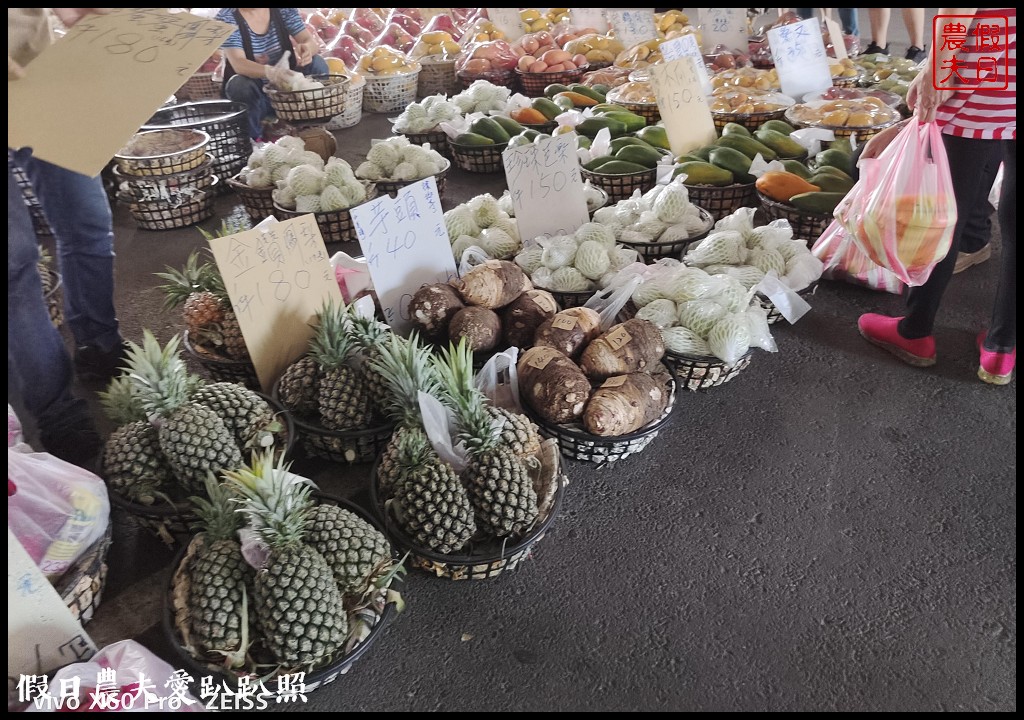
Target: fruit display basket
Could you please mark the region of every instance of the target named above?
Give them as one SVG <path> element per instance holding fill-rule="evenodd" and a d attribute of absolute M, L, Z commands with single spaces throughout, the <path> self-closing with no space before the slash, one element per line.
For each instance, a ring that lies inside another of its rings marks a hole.
<path fill-rule="evenodd" d="M 308 693 L 333 682 L 348 672 L 351 667 L 369 651 L 395 619 L 400 610 L 392 598 L 404 592 L 404 582 L 401 573 L 391 573 L 386 587 L 378 589 L 364 605 L 346 608 L 349 619 L 349 635 L 340 652 L 324 665 L 304 669 L 302 690 Z M 182 665 L 197 682 L 202 678 L 210 677 L 230 688 L 237 687 L 242 677 L 257 681 L 271 693 L 282 690 L 274 678 L 279 674 L 292 670 L 280 668 L 267 675 L 260 673 L 231 672 L 224 669 L 223 665 L 205 662 L 187 646 L 183 629 L 188 627 L 188 609 L 185 605 L 188 591 L 188 578 L 187 569 L 199 544 L 191 542 L 178 552 L 172 565 L 175 569 L 166 591 L 161 625 L 165 639 Z M 385 531 L 373 514 L 346 500 L 318 492 L 314 496 L 320 504 L 336 505 L 355 514 L 381 532 Z M 392 557 L 396 565 L 401 559 L 393 550 Z"/>
<path fill-rule="evenodd" d="M 757 195 L 761 203 L 766 219 L 770 221 L 784 219 L 789 222 L 793 230 L 793 237 L 805 241 L 810 249 L 834 219 L 832 213 L 813 213 L 799 209 L 792 205 L 771 199 L 758 190 Z"/>
<path fill-rule="evenodd" d="M 400 552 L 408 552 L 410 565 L 434 576 L 451 580 L 488 580 L 517 569 L 521 562 L 532 557 L 534 550 L 547 533 L 559 512 L 568 480 L 562 470 L 557 444 L 552 440 L 543 441 L 539 454 L 540 466 L 533 485 L 537 489 L 539 515 L 531 530 L 515 541 L 502 542 L 494 539 L 480 543 L 469 542 L 469 551 L 461 554 L 442 554 L 417 545 L 412 538 L 402 531 L 378 486 L 376 463 L 371 472 L 370 493 L 372 506 L 384 523 L 389 538 Z"/>
<path fill-rule="evenodd" d="M 365 80 L 360 76 L 350 80 L 345 95 L 343 111 L 332 118 L 324 127 L 329 131 L 334 131 L 356 126 L 362 120 L 363 99 Z"/>
<path fill-rule="evenodd" d="M 421 68 L 417 86 L 417 99 L 423 99 L 432 95 L 443 94 L 450 97 L 456 94 L 461 90 L 455 69 L 455 60 L 431 60 L 427 58 L 420 58 Z"/>
<path fill-rule="evenodd" d="M 129 202 L 129 209 L 139 228 L 146 230 L 163 230 L 187 227 L 207 219 L 213 215 L 218 179 L 212 175 L 212 183 L 206 190 L 197 190 L 188 195 L 187 201 L 182 194 L 176 202 L 169 202 L 161 200 L 145 202 L 133 201 Z"/>
<path fill-rule="evenodd" d="M 455 165 L 464 171 L 476 173 L 495 173 L 504 171 L 502 154 L 509 144 L 504 143 L 489 145 L 459 145 L 449 140 L 448 146 Z"/>
<path fill-rule="evenodd" d="M 859 86 L 865 74 L 862 72 L 852 76 L 832 76 L 832 83 L 834 87 L 843 88 L 854 88 Z"/>
<path fill-rule="evenodd" d="M 337 74 L 309 76 L 311 79 L 323 83 L 323 87 L 308 90 L 292 91 L 283 91 L 268 87 L 265 92 L 278 119 L 289 122 L 327 122 L 332 118 L 344 112 L 346 95 L 350 81 L 346 76 Z"/>
<path fill-rule="evenodd" d="M 717 221 L 733 213 L 741 207 L 757 207 L 758 201 L 755 183 L 743 184 L 734 184 L 722 187 L 709 185 L 692 185 L 683 183 L 689 192 L 689 198 L 692 203 L 706 210 Z"/>
<path fill-rule="evenodd" d="M 207 149 L 214 159 L 213 173 L 223 180 L 237 174 L 245 165 L 252 152 L 252 143 L 248 132 L 247 107 L 241 103 L 224 100 L 208 100 L 168 106 L 158 110 L 141 129 L 146 131 L 151 130 L 179 128 L 198 129 L 210 135 L 211 140 Z M 230 189 L 226 183 L 219 187 L 224 194 Z"/>
<path fill-rule="evenodd" d="M 402 74 L 381 77 L 367 76 L 363 94 L 363 109 L 368 112 L 375 113 L 391 113 L 402 112 L 410 103 L 415 102 L 417 94 L 418 80 L 421 69 L 417 68 L 413 71 Z"/>
<path fill-rule="evenodd" d="M 645 170 L 641 172 L 622 174 L 603 174 L 581 168 L 581 174 L 584 180 L 589 180 L 591 184 L 604 190 L 609 195 L 609 202 L 614 203 L 630 198 L 636 190 L 645 193 L 654 188 L 657 182 L 657 173 L 656 169 Z"/>
<path fill-rule="evenodd" d="M 680 387 L 692 391 L 703 390 L 722 385 L 733 379 L 744 369 L 749 366 L 753 354 L 749 352 L 731 366 L 716 357 L 702 357 L 666 352 L 662 362 L 675 376 Z"/>
<path fill-rule="evenodd" d="M 394 197 L 401 188 L 410 185 L 420 182 L 426 178 L 420 178 L 413 180 L 396 181 L 382 180 L 376 181 L 377 191 L 386 193 Z M 445 160 L 445 168 L 433 176 L 436 182 L 439 197 L 443 200 L 445 191 L 446 181 L 451 165 L 451 161 Z"/>
<path fill-rule="evenodd" d="M 485 80 L 494 85 L 515 89 L 516 81 L 515 70 L 492 70 L 484 73 L 468 73 L 464 71 L 458 71 L 456 75 L 460 85 L 461 89 L 468 89 L 476 80 Z"/>
<path fill-rule="evenodd" d="M 591 219 L 593 219 L 595 213 L 600 209 L 608 205 L 610 201 L 610 197 L 607 191 L 599 187 L 594 187 L 602 197 L 596 202 L 592 204 L 588 201 L 588 213 Z"/>
<path fill-rule="evenodd" d="M 357 205 L 343 210 L 313 213 L 325 244 L 353 242 L 357 241 L 357 237 L 354 224 L 350 212 L 353 208 L 370 201 L 377 197 L 377 189 L 375 185 L 367 184 L 367 199 Z M 275 204 L 275 215 L 280 220 L 292 219 L 307 214 L 288 209 Z"/>
<path fill-rule="evenodd" d="M 543 97 L 545 89 L 552 84 L 570 85 L 580 82 L 584 73 L 592 69 L 587 65 L 571 70 L 567 70 L 552 72 L 542 72 L 538 73 L 515 70 L 521 92 L 528 97 Z"/>
<path fill-rule="evenodd" d="M 179 173 L 154 176 L 141 176 L 127 175 L 117 168 L 113 168 L 113 173 L 121 194 L 132 202 L 143 203 L 166 203 L 170 205 L 179 205 L 192 202 L 197 192 L 206 190 L 214 185 L 215 177 L 213 170 L 215 162 L 212 155 L 207 154 L 203 163 L 195 168 Z"/>
<path fill-rule="evenodd" d="M 822 100 L 802 105 L 795 105 L 787 109 L 784 119 L 795 127 L 800 128 L 818 127 L 830 130 L 835 134 L 836 138 L 847 138 L 855 136 L 858 143 L 863 143 L 875 135 L 901 121 L 902 117 L 897 110 L 887 107 L 889 111 L 885 120 L 875 125 L 867 126 L 853 126 L 847 125 L 843 126 L 829 125 L 819 122 L 811 122 L 799 119 L 800 115 L 800 108 L 809 105 L 813 106 L 822 103 Z"/>
<path fill-rule="evenodd" d="M 145 176 L 167 175 L 189 171 L 203 164 L 206 160 L 207 148 L 210 142 L 210 135 L 204 131 L 192 129 L 166 129 L 138 132 L 114 157 L 118 169 L 126 175 Z"/>
<path fill-rule="evenodd" d="M 221 98 L 222 82 L 214 81 L 214 72 L 195 72 L 175 93 L 175 97 L 182 100 L 198 101 L 207 100 L 213 100 Z"/>
<path fill-rule="evenodd" d="M 648 446 L 671 420 L 676 401 L 676 379 L 670 378 L 670 395 L 667 407 L 659 418 L 633 433 L 616 436 L 600 436 L 587 432 L 581 425 L 551 423 L 543 419 L 524 403 L 524 410 L 527 415 L 539 428 L 542 435 L 556 440 L 562 454 L 571 459 L 593 463 L 599 466 L 613 463 L 640 452 Z"/>
<path fill-rule="evenodd" d="M 661 118 L 660 109 L 656 102 L 631 102 L 618 99 L 618 95 L 614 88 L 608 93 L 607 102 L 624 107 L 627 110 L 646 119 L 648 125 L 653 125 L 659 122 Z"/>
<path fill-rule="evenodd" d="M 275 212 L 272 194 L 275 187 L 259 188 L 254 188 L 243 182 L 236 176 L 227 179 L 226 185 L 239 196 L 247 213 L 254 223 L 258 223 Z"/>
<path fill-rule="evenodd" d="M 555 300 L 561 310 L 582 306 L 596 294 L 597 290 L 575 291 L 554 291 L 538 286 L 538 289 L 542 289 L 550 293 Z"/>
<path fill-rule="evenodd" d="M 421 145 L 429 144 L 430 148 L 447 157 L 451 155 L 448 138 L 447 134 L 438 129 L 432 130 L 420 133 L 394 133 L 404 135 L 412 144 Z"/>
<path fill-rule="evenodd" d="M 730 123 L 739 124 L 753 133 L 765 122 L 775 119 L 783 119 L 788 108 L 782 107 L 776 110 L 750 113 L 720 112 L 712 112 L 713 123 L 719 131 Z"/>
<path fill-rule="evenodd" d="M 254 391 L 260 391 L 260 383 L 254 366 L 251 360 L 237 360 L 216 354 L 203 347 L 195 345 L 191 342 L 188 329 L 183 332 L 183 346 L 188 356 L 193 359 L 204 368 L 214 382 L 231 382 L 240 384 Z"/>
<path fill-rule="evenodd" d="M 688 238 L 666 242 L 635 243 L 620 240 L 619 243 L 636 251 L 645 262 L 652 262 L 658 259 L 672 257 L 679 258 L 689 245 L 706 237 L 714 226 L 715 220 L 708 211 L 701 207 L 697 206 L 704 224 L 702 229 Z"/>
<path fill-rule="evenodd" d="M 112 537 L 112 525 L 108 522 L 107 529 L 103 536 L 93 543 L 56 582 L 54 587 L 75 618 L 83 625 L 89 622 L 100 603 L 108 571 L 106 560 Z"/>
<path fill-rule="evenodd" d="M 765 296 L 758 294 L 757 299 L 761 306 L 766 310 L 767 314 L 766 318 L 769 325 L 774 324 L 785 319 L 783 315 L 770 299 Z M 796 293 L 805 299 L 814 295 L 818 287 L 818 281 L 815 281 L 805 288 L 798 291 Z"/>

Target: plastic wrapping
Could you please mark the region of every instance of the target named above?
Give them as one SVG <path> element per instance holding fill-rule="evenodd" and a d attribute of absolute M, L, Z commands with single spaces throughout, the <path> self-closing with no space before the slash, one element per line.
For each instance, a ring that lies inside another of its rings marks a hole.
<path fill-rule="evenodd" d="M 400 25 L 396 23 L 389 23 L 374 39 L 368 46 L 376 48 L 383 46 L 391 47 L 404 53 L 408 53 L 412 48 L 415 43 L 414 37 Z"/>
<path fill-rule="evenodd" d="M 834 280 L 840 280 L 871 289 L 898 295 L 902 293 L 905 285 L 894 273 L 873 263 L 863 252 L 846 232 L 838 221 L 833 221 L 812 248 L 813 254 L 823 262 L 822 277 Z"/>
<path fill-rule="evenodd" d="M 454 60 L 461 54 L 462 48 L 450 33 L 443 31 L 430 31 L 422 33 L 416 41 L 409 54 L 410 58 L 426 62 L 442 60 Z"/>
<path fill-rule="evenodd" d="M 393 24 L 397 25 L 410 35 L 414 37 L 419 35 L 423 30 L 423 23 L 422 16 L 416 8 L 393 8 L 385 21 L 389 25 Z"/>
<path fill-rule="evenodd" d="M 436 15 L 427 22 L 423 29 L 422 33 L 437 32 L 446 32 L 457 42 L 461 41 L 463 35 L 463 31 L 452 15 L 442 13 Z"/>
<path fill-rule="evenodd" d="M 326 56 L 340 59 L 350 71 L 357 67 L 360 57 L 367 53 L 367 49 L 352 37 L 347 35 L 339 35 L 328 47 L 326 51 Z"/>
<path fill-rule="evenodd" d="M 475 43 L 467 47 L 456 61 L 456 71 L 472 76 L 485 78 L 492 73 L 506 73 L 513 70 L 517 65 L 519 57 L 508 43 L 503 40 L 492 41 Z"/>
<path fill-rule="evenodd" d="M 356 23 L 351 21 L 345 21 L 340 25 L 341 37 L 349 37 L 356 41 L 360 45 L 365 47 L 372 43 L 377 34 Z"/>
<path fill-rule="evenodd" d="M 522 407 L 520 401 L 517 367 L 519 347 L 512 347 L 502 352 L 496 354 L 490 358 L 477 374 L 475 381 L 477 387 L 490 401 L 493 406 L 502 408 L 518 413 L 522 413 Z"/>
<path fill-rule="evenodd" d="M 381 32 L 384 28 L 385 24 L 381 18 L 371 8 L 354 8 L 351 13 L 349 18 L 352 22 L 361 26 L 375 35 Z"/>

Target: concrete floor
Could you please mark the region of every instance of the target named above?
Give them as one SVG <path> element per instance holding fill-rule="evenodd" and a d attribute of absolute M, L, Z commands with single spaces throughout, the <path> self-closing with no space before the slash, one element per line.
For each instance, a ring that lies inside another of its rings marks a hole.
<path fill-rule="evenodd" d="M 1016 710 L 1016 380 L 1001 389 L 977 381 L 974 337 L 990 313 L 1000 252 L 997 238 L 993 260 L 953 278 L 936 329 L 940 362 L 930 370 L 913 369 L 860 339 L 854 323 L 862 311 L 900 312 L 901 299 L 826 281 L 812 299 L 813 311 L 795 326 L 775 325 L 779 354 L 756 352 L 752 365 L 727 386 L 680 397 L 672 424 L 642 453 L 607 469 L 569 462 L 570 483 L 561 512 L 533 557 L 515 573 L 486 583 L 453 583 L 413 573 L 407 581 L 408 608 L 346 676 L 312 694 L 302 710 L 446 710 L 473 711 L 534 710 Z M 158 624 L 173 552 L 117 513 L 105 601 L 87 629 L 100 644 L 134 636 L 175 664 Z M 189 250 L 204 244 L 198 230 L 139 232 L 124 209 L 116 210 L 118 304 L 124 336 L 138 340 L 147 326 L 163 341 L 179 329 L 179 316 L 162 312 L 152 273 L 182 263 Z M 330 491 L 366 503 L 369 466 L 342 467 L 300 458 L 293 467 Z M 383 118 L 367 116 L 359 126 L 338 133 L 340 155 L 354 162 L 391 127 Z M 452 172 L 445 208 L 504 185 L 499 178 Z M 231 195 L 218 201 L 218 219 L 237 204 Z M 82 389 L 98 409 L 94 392 Z"/>

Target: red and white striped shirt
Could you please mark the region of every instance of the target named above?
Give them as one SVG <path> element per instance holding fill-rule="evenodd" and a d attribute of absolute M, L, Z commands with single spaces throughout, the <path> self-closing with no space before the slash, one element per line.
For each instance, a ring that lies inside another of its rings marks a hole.
<path fill-rule="evenodd" d="M 997 53 L 989 51 L 986 55 L 995 55 L 998 59 L 996 79 L 1001 86 L 1005 80 L 1007 85 L 1005 89 L 993 89 L 959 90 L 937 110 L 936 119 L 945 134 L 977 139 L 1016 139 L 1016 133 L 1016 9 L 1012 8 L 982 8 L 977 11 L 968 34 L 968 38 L 975 38 L 974 28 L 987 18 L 1001 26 L 1003 17 L 1007 18 L 1007 35 L 1000 42 L 1001 51 Z M 966 46 L 962 57 L 973 64 L 979 53 L 978 48 Z"/>

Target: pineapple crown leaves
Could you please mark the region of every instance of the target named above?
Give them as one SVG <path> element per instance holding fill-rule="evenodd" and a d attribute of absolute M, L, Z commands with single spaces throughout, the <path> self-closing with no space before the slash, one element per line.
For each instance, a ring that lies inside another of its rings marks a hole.
<path fill-rule="evenodd" d="M 358 345 L 350 332 L 351 318 L 349 306 L 332 299 L 326 302 L 318 314 L 318 320 L 314 337 L 310 344 L 310 354 L 323 369 L 329 370 L 338 368 L 345 364 Z"/>
<path fill-rule="evenodd" d="M 202 380 L 190 374 L 178 353 L 181 337 L 176 335 L 162 348 L 153 333 L 147 329 L 144 333 L 143 346 L 128 340 L 127 363 L 127 376 L 131 381 L 142 407 L 147 414 L 167 415 L 183 405 L 202 384 Z"/>
<path fill-rule="evenodd" d="M 442 349 L 440 357 L 434 356 L 433 360 L 442 385 L 442 399 L 455 414 L 459 428 L 458 436 L 471 456 L 478 455 L 493 448 L 498 440 L 498 429 L 494 424 L 493 419 L 487 409 L 485 395 L 476 387 L 472 351 L 463 337 L 457 346 L 450 344 L 447 349 Z"/>
<path fill-rule="evenodd" d="M 195 496 L 190 498 L 199 519 L 199 524 L 206 534 L 208 543 L 221 540 L 233 539 L 236 532 L 242 527 L 242 517 L 236 510 L 231 494 L 225 484 L 217 482 L 213 474 L 209 473 L 204 481 L 207 498 Z"/>
<path fill-rule="evenodd" d="M 252 528 L 271 549 L 279 549 L 297 546 L 302 542 L 309 520 L 309 512 L 312 507 L 312 483 L 289 472 L 290 464 L 285 461 L 283 452 L 278 458 L 273 450 L 260 453 L 254 453 L 249 465 L 224 473 L 224 477 L 232 491 L 237 495 L 236 501 L 241 504 L 239 511 L 249 519 Z"/>
<path fill-rule="evenodd" d="M 382 404 L 387 415 L 400 424 L 409 427 L 418 427 L 422 425 L 418 392 L 423 392 L 436 397 L 440 394 L 441 382 L 431 358 L 431 350 L 414 332 L 407 341 L 396 334 L 390 334 L 387 341 L 381 343 L 375 356 L 370 359 L 369 366 L 378 373 L 386 385 L 388 393 Z"/>
<path fill-rule="evenodd" d="M 155 273 L 155 276 L 167 282 L 158 288 L 165 293 L 164 310 L 170 310 L 182 305 L 192 293 L 210 292 L 219 299 L 227 299 L 227 294 L 223 279 L 216 265 L 209 256 L 208 252 L 193 251 L 189 254 L 183 267 L 179 269 L 167 266 L 164 273 Z"/>
<path fill-rule="evenodd" d="M 147 414 L 137 388 L 130 376 L 122 375 L 111 380 L 106 391 L 98 393 L 104 410 L 107 416 L 120 427 L 134 422 L 147 420 Z"/>
<path fill-rule="evenodd" d="M 351 331 L 355 338 L 362 348 L 368 350 L 383 343 L 390 333 L 390 328 L 372 317 L 365 317 L 355 313 L 351 313 L 350 318 Z"/>

